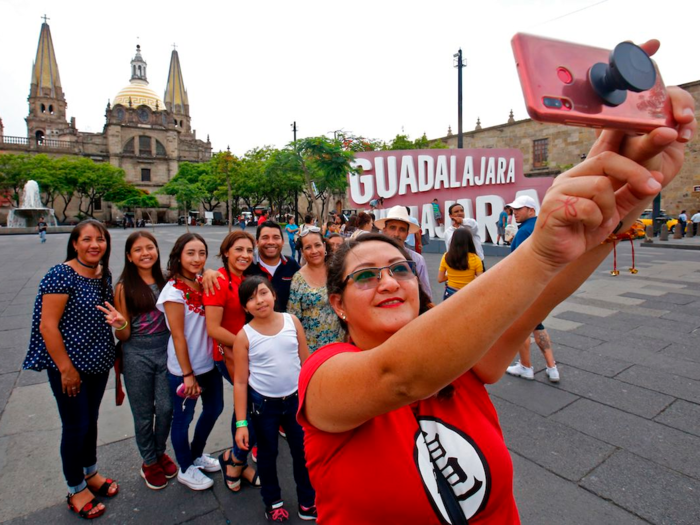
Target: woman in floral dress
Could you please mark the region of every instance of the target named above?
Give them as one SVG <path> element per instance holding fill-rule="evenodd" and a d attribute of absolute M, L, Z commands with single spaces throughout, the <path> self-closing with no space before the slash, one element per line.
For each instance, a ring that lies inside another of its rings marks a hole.
<path fill-rule="evenodd" d="M 327 273 L 326 260 L 331 252 L 318 227 L 306 229 L 300 236 L 301 252 L 307 263 L 293 276 L 288 307 L 288 312 L 298 317 L 305 330 L 310 353 L 327 344 L 344 341 L 344 335 L 337 317 L 328 302 L 326 286 Z"/>

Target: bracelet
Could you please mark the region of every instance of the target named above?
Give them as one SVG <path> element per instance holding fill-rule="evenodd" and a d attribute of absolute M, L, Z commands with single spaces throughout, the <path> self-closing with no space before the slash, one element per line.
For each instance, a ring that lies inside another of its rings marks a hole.
<path fill-rule="evenodd" d="M 119 328 L 115 328 L 115 331 L 119 331 L 123 330 L 129 326 L 129 324 L 128 320 L 125 320 L 125 324 L 121 327 Z"/>
<path fill-rule="evenodd" d="M 644 237 L 645 225 L 640 221 L 636 221 L 629 229 L 621 233 L 617 233 L 622 226 L 622 222 L 620 222 L 614 232 L 609 235 L 601 244 L 605 244 L 614 243 L 621 240 L 635 240 L 633 239 Z"/>
<path fill-rule="evenodd" d="M 193 376 L 194 375 L 194 371 L 192 371 L 186 374 L 183 374 L 183 379 L 187 377 Z"/>
<path fill-rule="evenodd" d="M 236 421 L 236 428 L 248 427 L 248 421 L 246 420 L 239 420 L 241 421 Z"/>

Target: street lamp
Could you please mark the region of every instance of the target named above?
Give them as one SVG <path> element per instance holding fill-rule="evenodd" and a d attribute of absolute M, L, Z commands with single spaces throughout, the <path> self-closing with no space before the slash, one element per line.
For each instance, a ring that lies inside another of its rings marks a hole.
<path fill-rule="evenodd" d="M 458 143 L 457 148 L 462 149 L 463 147 L 463 139 L 462 116 L 463 112 L 462 93 L 462 69 L 466 67 L 466 59 L 463 59 L 461 47 L 458 52 L 453 55 L 454 61 L 454 67 L 458 69 Z"/>

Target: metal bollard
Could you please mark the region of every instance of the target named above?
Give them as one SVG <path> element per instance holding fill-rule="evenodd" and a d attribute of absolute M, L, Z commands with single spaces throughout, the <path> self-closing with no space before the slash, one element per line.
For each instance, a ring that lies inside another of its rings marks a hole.
<path fill-rule="evenodd" d="M 691 221 L 688 221 L 687 224 L 686 236 L 690 238 L 695 236 L 693 224 Z"/>
<path fill-rule="evenodd" d="M 669 233 L 669 232 L 668 228 L 666 224 L 662 224 L 660 227 L 659 234 L 659 240 L 662 241 L 668 241 Z"/>

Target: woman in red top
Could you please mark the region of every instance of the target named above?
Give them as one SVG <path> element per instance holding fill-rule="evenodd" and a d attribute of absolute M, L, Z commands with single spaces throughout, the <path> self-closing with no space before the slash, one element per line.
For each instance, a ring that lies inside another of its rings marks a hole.
<path fill-rule="evenodd" d="M 604 131 L 585 161 L 557 178 L 542 203 L 540 219 L 531 238 L 517 251 L 453 296 L 452 300 L 429 310 L 407 254 L 390 239 L 368 233 L 341 247 L 331 260 L 327 279 L 330 303 L 347 328 L 352 344 L 338 343 L 319 349 L 303 364 L 299 387 L 300 404 L 299 419 L 305 430 L 305 450 L 312 483 L 316 489 L 319 523 L 438 523 L 503 524 L 520 523 L 512 491 L 512 466 L 495 412 L 483 385 L 500 379 L 524 338 L 560 302 L 573 292 L 613 249 L 605 240 L 614 231 L 626 231 L 660 189 L 674 178 L 682 166 L 684 145 L 696 132 L 692 98 L 679 90 L 670 90 L 679 129 L 660 128 L 646 136 L 629 136 L 617 131 Z M 368 450 L 380 465 L 367 475 Z"/>
<path fill-rule="evenodd" d="M 236 336 L 245 324 L 245 312 L 239 300 L 238 290 L 243 278 L 243 273 L 253 263 L 254 237 L 245 231 L 235 231 L 227 235 L 222 242 L 219 255 L 224 265 L 214 275 L 224 280 L 217 287 L 210 287 L 210 292 L 204 295 L 205 314 L 208 335 L 214 340 L 214 356 L 215 364 L 222 375 L 230 384 L 234 376 L 233 345 Z M 248 451 L 238 449 L 235 443 L 235 412 L 231 424 L 233 448 L 222 453 L 219 457 L 222 474 L 228 488 L 236 493 L 241 487 L 241 477 L 256 487 L 260 486 L 255 470 L 247 466 Z"/>

